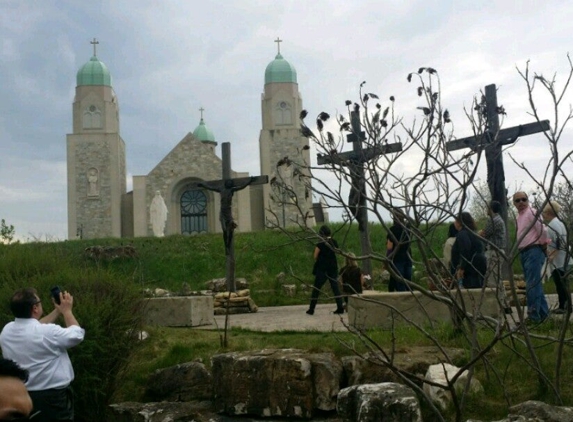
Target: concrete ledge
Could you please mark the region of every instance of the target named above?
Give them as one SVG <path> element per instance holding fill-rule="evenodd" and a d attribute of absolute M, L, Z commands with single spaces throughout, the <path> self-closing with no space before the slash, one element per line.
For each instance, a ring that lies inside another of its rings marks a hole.
<path fill-rule="evenodd" d="M 166 297 L 150 298 L 146 303 L 146 324 L 153 325 L 175 327 L 190 327 L 206 325 L 212 325 L 214 322 L 214 317 L 213 296 L 179 296 L 177 297 Z"/>
<path fill-rule="evenodd" d="M 350 325 L 359 329 L 378 328 L 389 329 L 393 326 L 409 324 L 408 320 L 417 324 L 426 325 L 431 322 L 436 323 L 452 323 L 452 315 L 448 305 L 425 295 L 418 291 L 408 292 L 383 292 L 366 290 L 363 294 L 350 296 L 348 303 L 348 320 Z M 490 288 L 483 289 L 463 289 L 451 292 L 458 300 L 462 300 L 468 313 L 497 318 L 500 312 L 495 290 Z M 434 295 L 444 297 L 441 293 L 435 291 Z M 407 319 L 401 316 L 400 311 Z"/>

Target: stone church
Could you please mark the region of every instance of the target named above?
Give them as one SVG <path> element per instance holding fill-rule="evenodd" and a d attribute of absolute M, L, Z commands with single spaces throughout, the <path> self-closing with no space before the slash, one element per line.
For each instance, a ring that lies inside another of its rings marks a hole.
<path fill-rule="evenodd" d="M 120 134 L 120 114 L 119 101 L 113 88 L 111 75 L 106 65 L 97 58 L 94 39 L 94 56 L 77 71 L 77 83 L 73 105 L 73 133 L 67 135 L 68 231 L 68 238 L 138 237 L 154 235 L 150 214 L 150 207 L 155 196 L 160 194 L 168 210 L 162 235 L 191 234 L 222 231 L 219 221 L 220 198 L 218 193 L 197 187 L 197 182 L 220 180 L 222 176 L 222 160 L 216 153 L 217 143 L 212 131 L 206 126 L 203 116 L 195 130 L 185 135 L 161 161 L 147 174 L 133 177 L 133 191 L 127 191 L 126 155 L 129 150 L 129 140 L 124 141 Z M 308 140 L 300 135 L 298 117 L 302 109 L 302 100 L 298 86 L 296 69 L 280 55 L 280 51 L 266 67 L 261 99 L 262 125 L 259 138 L 260 174 L 269 176 L 270 180 L 277 175 L 276 163 L 284 157 L 296 157 L 310 162 Z M 313 216 L 312 198 L 301 181 L 287 170 L 281 176 L 296 194 L 299 209 L 287 201 L 276 201 L 270 184 L 250 186 L 236 192 L 233 198 L 233 216 L 238 225 L 237 230 L 244 232 L 262 230 L 269 225 L 288 227 L 301 221 L 300 212 Z M 249 176 L 237 169 L 230 172 L 233 178 Z M 322 206 L 317 205 L 317 211 L 321 216 L 326 212 Z"/>

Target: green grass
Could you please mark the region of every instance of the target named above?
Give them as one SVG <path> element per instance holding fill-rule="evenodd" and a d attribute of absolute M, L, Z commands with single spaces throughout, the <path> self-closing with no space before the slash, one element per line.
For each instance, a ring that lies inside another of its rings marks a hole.
<path fill-rule="evenodd" d="M 177 291 L 187 282 L 193 290 L 204 290 L 207 280 L 225 277 L 225 256 L 221 235 L 202 235 L 193 237 L 177 236 L 154 238 L 81 240 L 46 244 L 42 243 L 0 245 L 0 297 L 5 304 L 15 288 L 30 285 L 38 288 L 41 299 L 48 299 L 49 286 L 56 284 L 73 291 L 80 319 L 90 322 L 93 351 L 85 345 L 71 357 L 89 360 L 91 352 L 107 357 L 106 351 L 97 349 L 101 343 L 93 337 L 106 338 L 107 321 L 101 321 L 98 297 L 115 294 L 113 285 L 134 287 L 139 290 L 159 287 Z M 339 356 L 351 355 L 350 347 L 360 351 L 366 350 L 360 339 L 348 333 L 289 332 L 273 333 L 260 333 L 237 329 L 230 330 L 228 350 L 221 347 L 221 332 L 188 329 L 150 328 L 151 338 L 132 347 L 127 366 L 121 369 L 113 397 L 113 401 L 141 399 L 148 375 L 156 369 L 198 359 L 210 366 L 210 358 L 216 353 L 267 348 L 297 348 L 313 351 L 331 351 Z M 281 232 L 235 233 L 236 277 L 243 277 L 249 282 L 252 297 L 259 306 L 304 304 L 308 302 L 309 292 L 300 290 L 294 298 L 283 294 L 277 275 L 285 272 L 285 282 L 291 284 L 312 284 L 312 253 L 316 240 L 309 237 L 295 240 Z M 476 374 L 486 388 L 485 398 L 468 400 L 468 417 L 498 419 L 507 416 L 507 406 L 499 379 L 503 379 L 513 404 L 532 398 L 552 402 L 554 395 L 539 389 L 537 380 L 524 361 L 502 344 L 498 344 L 476 368 Z M 84 248 L 95 245 L 116 246 L 132 244 L 137 251 L 137 258 L 122 258 L 109 261 L 95 261 L 85 256 Z M 359 238 L 356 227 L 335 225 L 335 237 L 343 250 L 360 254 Z M 395 334 L 397 347 L 431 345 L 430 341 L 412 328 L 400 328 Z M 440 326 L 431 333 L 445 346 L 468 348 L 466 341 L 448 326 Z M 550 375 L 555 363 L 555 344 L 541 339 L 536 341 L 538 357 Z M 384 255 L 386 234 L 382 225 L 372 225 L 370 229 L 372 246 L 377 258 Z M 440 257 L 447 230 L 444 224 L 426 238 L 435 254 Z M 562 385 L 564 399 L 573 400 L 573 373 L 564 368 Z M 385 349 L 392 343 L 392 334 L 384 331 L 373 331 L 368 334 Z M 385 289 L 379 278 L 383 264 L 376 258 L 373 262 L 373 274 L 377 289 Z M 544 324 L 541 334 L 555 336 L 559 326 L 554 324 Z M 113 313 L 111 298 L 102 308 L 110 318 L 125 318 Z M 573 366 L 573 355 L 567 346 L 563 368 Z M 9 310 L 5 307 L 0 310 L 0 325 L 11 319 Z M 479 344 L 486 344 L 491 338 L 491 331 L 479 332 Z M 420 251 L 415 244 L 412 250 L 415 262 L 420 260 Z M 546 293 L 555 290 L 552 282 L 545 284 Z M 515 345 L 525 357 L 528 356 L 518 341 Z M 519 261 L 514 260 L 514 272 L 520 272 Z"/>

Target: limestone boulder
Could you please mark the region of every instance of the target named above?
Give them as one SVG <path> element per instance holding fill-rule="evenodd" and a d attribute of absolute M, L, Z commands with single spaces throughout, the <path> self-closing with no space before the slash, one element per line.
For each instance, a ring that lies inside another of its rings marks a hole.
<path fill-rule="evenodd" d="M 212 357 L 212 364 L 214 403 L 217 411 L 233 415 L 251 415 L 263 417 L 277 416 L 299 418 L 311 418 L 315 410 L 332 411 L 336 408 L 336 402 L 342 376 L 342 364 L 332 353 L 310 353 L 294 349 L 267 349 L 267 350 L 219 354 Z"/>
<path fill-rule="evenodd" d="M 341 359 L 343 366 L 346 386 L 374 383 L 391 382 L 401 382 L 400 378 L 384 364 L 386 360 L 383 355 L 376 353 L 368 353 L 362 357 L 358 356 L 346 356 Z M 464 349 L 454 348 L 444 348 L 446 356 L 437 348 L 428 346 L 429 347 L 408 347 L 397 349 L 394 353 L 393 360 L 393 364 L 399 369 L 423 378 L 430 366 L 448 360 L 455 363 L 463 358 L 465 354 Z"/>
<path fill-rule="evenodd" d="M 338 396 L 337 409 L 339 417 L 345 422 L 422 422 L 421 412 L 418 399 L 413 390 L 401 384 L 388 382 L 389 383 L 369 384 L 355 385 L 341 390 Z"/>
<path fill-rule="evenodd" d="M 187 422 L 191 421 L 198 422 L 205 422 L 214 421 L 212 412 L 210 410 L 211 402 L 176 402 L 146 403 L 126 402 L 125 403 L 113 404 L 109 407 L 107 420 L 115 422 Z"/>
<path fill-rule="evenodd" d="M 509 420 L 516 420 L 511 418 L 520 416 L 534 420 L 549 422 L 560 422 L 573 421 L 573 407 L 554 406 L 538 401 L 527 401 L 511 407 L 510 409 Z"/>
<path fill-rule="evenodd" d="M 460 368 L 446 363 L 431 365 L 428 369 L 425 378 L 428 381 L 442 385 L 447 386 L 449 380 L 453 379 L 456 374 L 460 371 Z M 423 390 L 434 403 L 442 409 L 447 409 L 452 401 L 452 397 L 450 391 L 438 386 L 424 383 Z M 466 369 L 462 374 L 455 382 L 454 387 L 457 393 L 463 392 L 468 381 L 468 372 Z M 474 377 L 470 380 L 469 394 L 477 394 L 483 392 L 483 385 Z"/>
<path fill-rule="evenodd" d="M 146 388 L 146 397 L 152 401 L 171 401 L 175 402 L 180 401 L 209 400 L 212 398 L 212 376 L 203 363 L 197 362 L 190 362 L 158 370 L 149 376 Z"/>

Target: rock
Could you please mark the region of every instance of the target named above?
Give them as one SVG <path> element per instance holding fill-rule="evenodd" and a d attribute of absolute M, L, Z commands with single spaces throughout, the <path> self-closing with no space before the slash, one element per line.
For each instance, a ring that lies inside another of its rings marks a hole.
<path fill-rule="evenodd" d="M 457 367 L 446 363 L 441 363 L 429 366 L 425 379 L 446 386 L 448 381 L 452 379 L 461 369 Z M 452 399 L 450 392 L 440 387 L 424 383 L 423 387 L 424 391 L 434 403 L 444 410 L 448 408 Z M 456 392 L 461 393 L 464 389 L 468 380 L 468 372 L 466 369 L 456 381 L 454 385 Z M 472 394 L 483 392 L 483 386 L 474 376 L 470 383 L 469 393 Z"/>
<path fill-rule="evenodd" d="M 391 382 L 401 382 L 398 376 L 384 365 L 385 359 L 381 354 L 369 353 L 363 357 L 356 356 L 346 356 L 341 358 L 347 385 L 349 386 L 361 384 Z M 398 368 L 413 374 L 417 374 L 423 377 L 431 365 L 446 361 L 446 357 L 442 355 L 440 350 L 436 347 L 427 346 L 429 347 L 409 347 L 396 350 L 394 354 L 394 365 Z M 444 348 L 451 362 L 455 362 L 461 359 L 466 355 L 464 349 L 448 348 Z"/>
<path fill-rule="evenodd" d="M 212 413 L 210 410 L 211 402 L 182 402 L 174 403 L 170 402 L 152 403 L 145 403 L 125 402 L 111 405 L 109 407 L 107 420 L 115 422 L 183 422 L 187 421 L 202 422 L 214 421 Z"/>
<path fill-rule="evenodd" d="M 212 357 L 212 367 L 214 391 L 214 403 L 218 411 L 233 415 L 254 415 L 264 417 L 278 416 L 282 417 L 311 418 L 315 410 L 330 411 L 335 409 L 342 373 L 342 364 L 332 353 L 310 353 L 294 349 L 267 349 L 259 351 L 237 352 L 216 355 Z"/>
<path fill-rule="evenodd" d="M 369 384 L 358 385 L 342 389 L 338 396 L 337 409 L 339 417 L 345 422 L 422 422 L 421 412 L 418 400 L 413 390 L 401 384 L 387 382 L 389 383 Z"/>
<path fill-rule="evenodd" d="M 217 279 L 213 279 L 205 283 L 206 289 L 215 292 L 223 292 L 227 291 L 226 278 L 219 278 Z M 243 290 L 248 288 L 248 284 L 245 278 L 235 278 L 235 288 L 238 290 Z"/>
<path fill-rule="evenodd" d="M 294 284 L 283 284 L 282 287 L 283 292 L 286 296 L 291 297 L 297 296 L 296 295 L 296 285 Z"/>
<path fill-rule="evenodd" d="M 527 401 L 510 407 L 509 419 L 513 421 L 512 417 L 517 416 L 521 416 L 535 420 L 546 422 L 567 422 L 573 420 L 573 407 L 554 406 L 538 401 Z"/>
<path fill-rule="evenodd" d="M 197 362 L 190 362 L 158 370 L 149 376 L 145 393 L 147 398 L 152 401 L 179 401 L 210 400 L 212 397 L 212 376 L 203 363 Z"/>
<path fill-rule="evenodd" d="M 155 297 L 166 297 L 170 295 L 170 293 L 168 290 L 160 288 L 156 288 L 155 290 L 154 288 L 153 295 Z"/>
<path fill-rule="evenodd" d="M 285 283 L 286 279 L 286 274 L 284 272 L 280 272 L 276 277 L 276 282 L 281 285 Z"/>

